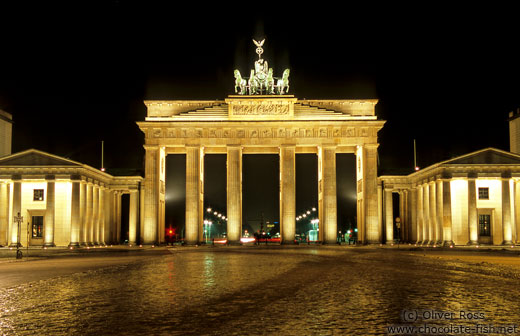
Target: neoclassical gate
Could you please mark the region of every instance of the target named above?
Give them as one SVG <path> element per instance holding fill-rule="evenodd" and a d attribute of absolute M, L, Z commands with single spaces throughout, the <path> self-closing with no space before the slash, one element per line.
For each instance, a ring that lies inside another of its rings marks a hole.
<path fill-rule="evenodd" d="M 313 153 L 318 155 L 318 189 L 320 234 L 319 239 L 325 243 L 336 243 L 337 232 L 336 153 L 352 153 L 356 154 L 358 239 L 365 243 L 376 243 L 381 241 L 381 230 L 378 219 L 377 174 L 377 133 L 385 124 L 375 116 L 376 100 L 299 100 L 291 95 L 231 95 L 226 100 L 208 101 L 145 101 L 147 108 L 146 121 L 137 123 L 145 135 L 144 220 L 141 241 L 147 244 L 164 242 L 165 198 L 165 157 L 169 154 L 181 153 L 186 155 L 186 215 L 185 238 L 187 243 L 194 244 L 203 241 L 204 154 L 227 154 L 227 234 L 229 243 L 239 243 L 242 232 L 242 158 L 244 154 L 270 153 L 280 155 L 280 231 L 282 243 L 292 243 L 295 235 L 296 210 L 295 183 L 295 155 L 299 153 Z"/>

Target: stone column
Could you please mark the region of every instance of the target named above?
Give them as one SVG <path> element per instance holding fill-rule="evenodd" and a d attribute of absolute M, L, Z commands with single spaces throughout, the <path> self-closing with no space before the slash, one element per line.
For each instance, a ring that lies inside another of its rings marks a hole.
<path fill-rule="evenodd" d="M 11 217 L 18 216 L 18 214 L 23 217 L 22 210 L 22 197 L 21 199 L 22 186 L 21 179 L 13 177 L 13 209 Z M 20 244 L 18 233 L 18 224 L 11 218 L 10 217 L 11 227 L 10 233 L 11 237 L 11 242 L 10 247 L 15 247 Z M 26 218 L 23 219 L 26 220 Z"/>
<path fill-rule="evenodd" d="M 227 213 L 228 217 L 227 226 L 227 236 L 230 243 L 238 244 L 240 241 L 242 229 L 242 148 L 238 145 L 227 147 Z"/>
<path fill-rule="evenodd" d="M 203 220 L 200 199 L 202 191 L 201 178 L 202 154 L 202 148 L 198 145 L 187 145 L 186 148 L 186 225 L 185 229 L 186 241 L 187 244 L 197 244 L 202 241 L 203 238 L 201 234 Z"/>
<path fill-rule="evenodd" d="M 424 206 L 423 200 L 424 196 L 423 187 L 422 185 L 418 185 L 416 191 L 417 189 L 417 240 L 416 244 L 423 244 L 424 242 L 424 233 L 423 235 L 424 227 L 424 219 L 423 204 Z"/>
<path fill-rule="evenodd" d="M 85 220 L 86 224 L 85 226 L 86 232 L 85 237 L 86 235 L 86 243 L 89 247 L 93 245 L 92 224 L 93 226 L 93 184 L 91 183 L 87 183 L 86 190 L 86 209 Z"/>
<path fill-rule="evenodd" d="M 323 146 L 319 148 L 319 153 L 318 160 L 321 167 L 322 177 L 321 181 L 322 199 L 320 210 L 321 216 L 319 219 L 319 228 L 323 238 L 323 243 L 328 244 L 333 244 L 337 243 L 337 206 L 336 183 L 336 150 L 334 146 Z M 374 196 L 377 196 L 377 186 L 374 185 Z M 377 210 L 377 199 L 375 199 L 376 203 L 375 206 L 375 210 Z M 377 212 L 375 219 L 377 224 Z"/>
<path fill-rule="evenodd" d="M 80 246 L 86 246 L 87 239 L 86 237 L 87 217 L 86 219 L 87 209 L 87 187 L 86 183 L 84 181 L 80 182 L 80 213 L 79 215 L 80 219 L 79 228 L 79 238 Z"/>
<path fill-rule="evenodd" d="M 385 217 L 386 239 L 386 243 L 393 243 L 394 241 L 393 222 L 394 218 L 393 213 L 393 205 L 392 190 L 385 189 L 384 191 L 385 197 Z"/>
<path fill-rule="evenodd" d="M 435 196 L 436 194 L 436 215 L 437 213 L 436 220 L 436 240 L 435 244 L 440 245 L 444 244 L 443 243 L 443 235 L 442 231 L 443 225 L 443 203 L 442 180 L 438 179 L 435 183 L 436 183 Z"/>
<path fill-rule="evenodd" d="M 427 245 L 430 243 L 431 239 L 430 221 L 429 196 L 429 187 L 427 183 L 426 182 L 423 186 L 423 245 Z"/>
<path fill-rule="evenodd" d="M 105 189 L 104 192 L 104 218 L 105 216 L 104 223 L 104 243 L 107 244 L 112 244 L 112 240 L 111 233 L 113 225 L 113 220 L 112 215 L 113 211 L 112 206 L 112 202 L 113 198 L 112 193 L 109 189 Z"/>
<path fill-rule="evenodd" d="M 281 237 L 282 244 L 294 244 L 295 234 L 296 201 L 295 156 L 295 145 L 282 145 L 280 148 L 280 211 L 280 221 Z"/>
<path fill-rule="evenodd" d="M 502 245 L 512 245 L 512 236 L 511 213 L 510 187 L 509 178 L 502 178 L 502 215 L 503 241 Z"/>
<path fill-rule="evenodd" d="M 92 243 L 95 245 L 99 245 L 99 191 L 99 186 L 97 185 L 93 185 L 93 204 L 92 225 Z"/>
<path fill-rule="evenodd" d="M 99 188 L 99 222 L 98 239 L 98 243 L 101 245 L 105 245 L 105 225 L 106 221 L 105 210 L 106 205 L 105 198 L 105 187 L 103 186 Z"/>
<path fill-rule="evenodd" d="M 131 191 L 130 196 L 129 219 L 129 244 L 136 244 L 137 238 L 137 218 L 138 214 L 139 196 L 137 191 Z"/>
<path fill-rule="evenodd" d="M 369 244 L 380 243 L 382 239 L 382 228 L 378 226 L 377 199 L 377 152 L 378 144 L 368 144 L 364 146 L 363 174 L 365 182 L 364 184 L 363 197 L 365 209 L 364 213 L 365 217 L 366 239 Z"/>
<path fill-rule="evenodd" d="M 157 242 L 158 212 L 159 190 L 159 150 L 158 146 L 146 145 L 144 147 L 146 152 L 145 157 L 145 169 L 144 192 L 144 221 L 142 234 L 143 238 L 143 244 L 153 244 Z"/>
<path fill-rule="evenodd" d="M 475 178 L 468 178 L 468 220 L 469 240 L 468 245 L 478 245 L 478 221 L 476 203 L 476 191 Z"/>
<path fill-rule="evenodd" d="M 520 181 L 515 181 L 514 185 L 515 185 L 514 209 L 515 209 L 514 213 L 515 213 L 516 236 L 516 244 L 520 244 Z"/>
<path fill-rule="evenodd" d="M 383 228 L 383 219 L 385 216 L 385 214 L 383 210 L 383 199 L 384 195 L 383 190 L 382 181 L 378 181 L 377 187 L 378 207 L 378 226 L 379 228 Z M 359 234 L 359 228 L 358 230 L 358 236 Z"/>
<path fill-rule="evenodd" d="M 115 194 L 116 200 L 115 198 L 116 204 L 116 231 L 114 236 L 116 244 L 121 244 L 121 225 L 122 217 L 121 219 L 122 211 L 122 192 L 116 192 Z"/>
<path fill-rule="evenodd" d="M 43 247 L 51 247 L 55 246 L 54 239 L 55 217 L 55 188 L 54 175 L 47 182 L 46 208 L 44 218 L 44 225 L 43 229 L 44 241 Z"/>
<path fill-rule="evenodd" d="M 418 217 L 417 212 L 418 214 L 417 207 L 417 188 L 413 187 L 410 191 L 410 225 L 410 242 L 417 243 L 419 238 L 418 237 Z"/>
<path fill-rule="evenodd" d="M 430 239 L 429 243 L 432 245 L 435 245 L 440 237 L 437 236 L 437 220 L 436 197 L 436 186 L 435 182 L 430 182 L 429 185 L 429 200 L 430 222 Z"/>
<path fill-rule="evenodd" d="M 8 242 L 8 233 L 9 219 L 10 201 L 9 197 L 10 187 L 8 183 L 0 183 L 0 246 L 7 246 Z"/>
<path fill-rule="evenodd" d="M 452 230 L 451 207 L 451 194 L 450 179 L 443 179 L 442 181 L 443 209 L 443 245 L 446 247 L 454 245 L 452 239 Z"/>
<path fill-rule="evenodd" d="M 406 221 L 405 217 L 404 195 L 403 191 L 398 191 L 399 197 L 399 211 L 401 223 L 400 224 L 400 228 L 398 231 L 399 238 L 402 243 L 404 241 L 404 237 Z"/>
<path fill-rule="evenodd" d="M 80 247 L 80 228 L 81 224 L 80 219 L 81 221 L 80 214 L 80 180 L 73 180 L 72 183 L 71 206 L 71 226 L 69 247 Z"/>

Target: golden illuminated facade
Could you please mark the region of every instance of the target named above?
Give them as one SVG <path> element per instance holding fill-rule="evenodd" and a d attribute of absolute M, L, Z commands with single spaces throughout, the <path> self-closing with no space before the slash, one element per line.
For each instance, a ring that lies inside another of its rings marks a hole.
<path fill-rule="evenodd" d="M 378 120 L 375 114 L 376 100 L 300 100 L 291 95 L 233 95 L 224 100 L 210 101 L 145 101 L 147 108 L 147 120 L 137 123 L 145 136 L 144 220 L 142 234 L 143 243 L 150 244 L 165 241 L 164 233 L 165 207 L 165 159 L 167 155 L 186 154 L 186 217 L 185 238 L 187 243 L 196 244 L 203 241 L 204 157 L 210 154 L 227 154 L 227 235 L 229 243 L 239 243 L 242 233 L 242 156 L 249 154 L 278 154 L 280 159 L 280 231 L 282 243 L 293 243 L 295 235 L 296 207 L 295 184 L 295 155 L 301 153 L 312 153 L 318 155 L 318 187 L 320 240 L 326 243 L 337 243 L 336 153 L 352 153 L 356 155 L 357 187 L 357 213 L 360 241 L 372 243 L 380 242 L 382 237 L 378 219 L 377 166 L 378 131 L 384 126 L 384 121 Z"/>
<path fill-rule="evenodd" d="M 86 246 L 110 244 L 119 242 L 121 238 L 121 194 L 130 193 L 129 220 L 129 233 L 131 242 L 136 242 L 139 219 L 139 193 L 142 177 L 137 176 L 125 177 L 115 177 L 86 165 L 33 149 L 0 158 L 0 246 L 16 246 L 18 242 L 25 246 L 70 246 Z M 19 227 L 15 220 L 19 213 L 23 220 Z"/>
<path fill-rule="evenodd" d="M 445 246 L 490 244 L 495 245 L 509 245 L 520 243 L 520 155 L 492 148 L 488 148 L 432 165 L 407 176 L 382 176 L 378 179 L 379 207 L 381 211 L 380 224 L 385 232 L 386 243 L 391 242 L 398 237 L 395 221 L 397 214 L 393 213 L 393 193 L 399 193 L 399 210 L 401 225 L 399 236 L 401 240 L 427 245 Z"/>

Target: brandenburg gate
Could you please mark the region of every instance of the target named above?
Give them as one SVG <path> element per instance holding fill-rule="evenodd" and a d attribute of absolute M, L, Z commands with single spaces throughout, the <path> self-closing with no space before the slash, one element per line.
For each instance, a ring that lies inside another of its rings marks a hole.
<path fill-rule="evenodd" d="M 292 244 L 295 238 L 296 214 L 295 155 L 301 153 L 312 153 L 318 155 L 318 196 L 319 240 L 327 244 L 336 244 L 337 232 L 336 160 L 336 153 L 352 153 L 356 155 L 357 209 L 358 238 L 364 243 L 380 243 L 382 234 L 378 213 L 377 162 L 378 132 L 386 122 L 376 119 L 375 110 L 376 100 L 301 100 L 287 94 L 289 69 L 276 83 L 266 61 L 261 58 L 263 42 L 256 42 L 259 57 L 249 79 L 243 79 L 235 69 L 235 94 L 223 100 L 178 101 L 145 101 L 147 116 L 144 121 L 137 123 L 145 136 L 144 222 L 142 223 L 141 240 L 145 245 L 165 242 L 165 159 L 168 154 L 186 154 L 186 208 L 185 241 L 189 244 L 196 244 L 203 241 L 204 154 L 227 154 L 227 242 L 239 244 L 242 236 L 242 155 L 263 153 L 279 155 L 280 173 L 280 232 L 282 244 Z"/>

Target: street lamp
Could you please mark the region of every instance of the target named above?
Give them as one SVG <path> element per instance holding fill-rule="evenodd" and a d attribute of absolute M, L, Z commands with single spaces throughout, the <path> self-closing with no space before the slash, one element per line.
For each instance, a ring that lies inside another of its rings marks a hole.
<path fill-rule="evenodd" d="M 17 224 L 17 245 L 16 243 L 17 248 L 16 255 L 16 259 L 22 259 L 22 252 L 19 248 L 21 244 L 20 243 L 21 224 L 23 221 L 23 216 L 20 215 L 20 212 L 18 212 L 17 216 L 14 216 L 14 220 Z"/>

